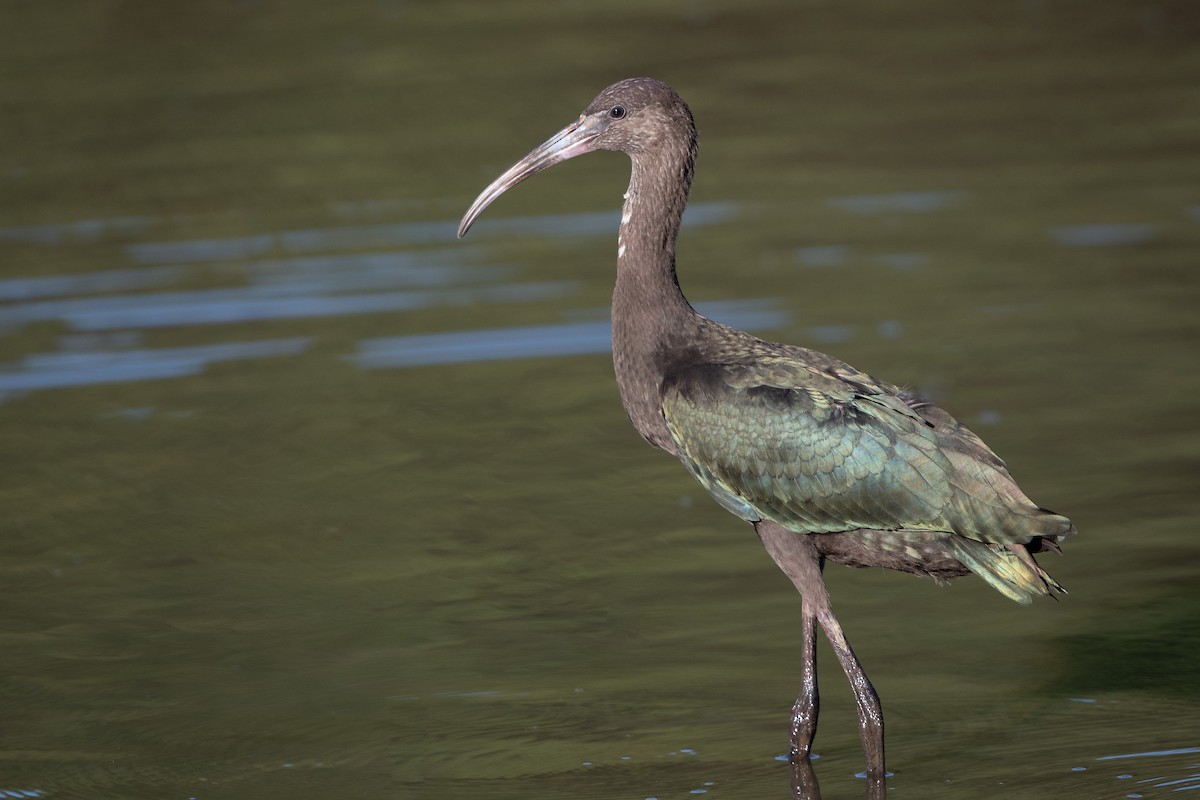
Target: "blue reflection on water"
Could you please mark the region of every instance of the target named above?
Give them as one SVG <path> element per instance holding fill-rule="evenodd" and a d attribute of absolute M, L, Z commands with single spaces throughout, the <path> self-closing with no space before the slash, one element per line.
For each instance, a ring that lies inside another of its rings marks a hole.
<path fill-rule="evenodd" d="M 843 245 L 817 245 L 797 248 L 794 252 L 795 259 L 805 266 L 817 268 L 834 268 L 844 266 L 855 258 L 854 248 Z M 882 253 L 870 255 L 869 259 L 875 263 L 890 267 L 897 270 L 909 272 L 922 268 L 928 264 L 929 258 L 925 253 L 907 252 L 905 253 Z"/>
<path fill-rule="evenodd" d="M 407 286 L 441 286 L 477 281 L 495 281 L 510 277 L 514 270 L 502 266 L 472 267 L 458 266 L 463 261 L 478 255 L 479 249 L 458 246 L 452 251 L 396 251 L 297 257 L 251 262 L 243 268 L 254 283 L 288 287 L 292 291 L 316 291 L 320 292 L 349 291 Z"/>
<path fill-rule="evenodd" d="M 129 295 L 116 297 L 47 301 L 0 308 L 0 327 L 14 327 L 33 322 L 61 320 L 76 330 L 89 331 L 240 323 L 242 322 L 417 310 L 440 305 L 458 305 L 476 302 L 515 302 L 550 299 L 566 295 L 578 285 L 573 280 L 499 285 L 471 288 L 341 295 L 312 294 L 307 287 L 288 287 L 283 291 L 275 286 Z"/>
<path fill-rule="evenodd" d="M 1186 748 L 1181 748 L 1157 751 L 1139 752 L 1098 757 L 1094 760 L 1101 761 L 1135 758 L 1179 755 L 1196 754 L 1200 754 L 1200 747 L 1190 747 Z"/>
<path fill-rule="evenodd" d="M 359 367 L 370 369 L 558 355 L 573 355 L 605 352 L 610 346 L 611 324 L 606 321 L 568 323 L 556 325 L 530 326 L 379 338 L 359 341 L 358 353 L 352 358 Z"/>
<path fill-rule="evenodd" d="M 828 205 L 853 213 L 869 215 L 891 212 L 920 213 L 928 213 L 942 210 L 964 201 L 968 195 L 966 191 L 954 190 L 940 190 L 936 191 L 912 191 L 883 194 L 832 197 L 825 200 Z"/>
<path fill-rule="evenodd" d="M 125 250 L 136 261 L 143 263 L 201 262 L 245 259 L 266 253 L 274 247 L 276 239 L 274 234 L 261 234 L 246 237 L 130 244 Z"/>
<path fill-rule="evenodd" d="M 0 369 L 0 401 L 17 394 L 52 388 L 194 376 L 212 362 L 299 354 L 308 348 L 311 337 L 159 349 L 139 348 L 139 330 L 404 311 L 454 305 L 555 300 L 577 289 L 575 280 L 511 283 L 513 269 L 501 266 L 463 266 L 464 260 L 480 257 L 478 248 L 377 251 L 379 247 L 454 241 L 456 221 L 367 225 L 274 232 L 240 237 L 128 244 L 126 250 L 137 262 L 162 265 L 0 281 L 0 334 L 34 323 L 61 322 L 80 333 L 60 339 L 62 352 L 29 355 Z M 602 318 L 559 327 L 519 329 L 498 333 L 464 332 L 362 342 L 355 360 L 370 366 L 400 358 L 402 363 L 446 363 L 461 360 L 607 351 L 610 325 Z M 613 233 L 618 225 L 617 211 L 594 213 L 493 219 L 481 226 L 482 231 L 535 236 L 568 236 Z M 111 234 L 139 233 L 160 221 L 134 217 L 39 226 L 0 228 L 0 240 L 53 245 Z M 777 311 L 746 303 L 726 306 L 739 326 L 772 327 L 786 318 Z M 732 219 L 735 205 L 709 202 L 687 210 L 685 225 L 707 225 Z M 193 290 L 149 291 L 192 280 L 213 278 L 245 285 Z M 375 251 L 326 255 L 312 253 L 347 248 Z M 252 261 L 266 253 L 293 254 Z"/>
<path fill-rule="evenodd" d="M 463 247 L 452 251 L 399 251 L 284 258 L 249 262 L 235 267 L 230 265 L 208 266 L 207 274 L 219 277 L 244 276 L 255 284 L 273 286 L 278 291 L 288 293 L 351 291 L 409 286 L 441 286 L 472 281 L 494 281 L 509 277 L 513 270 L 504 266 L 467 267 L 458 265 L 464 260 L 477 256 L 480 250 Z M 201 268 L 182 265 L 98 271 L 86 273 L 0 280 L 0 300 L 20 302 L 52 297 L 158 288 L 179 282 L 199 274 Z M 203 291 L 190 293 L 202 298 Z"/>
<path fill-rule="evenodd" d="M 41 389 L 94 384 L 127 382 L 186 376 L 200 373 L 209 363 L 245 359 L 297 355 L 306 351 L 311 342 L 311 336 L 175 348 L 143 349 L 114 352 L 68 352 L 31 355 L 22 360 L 20 369 L 0 373 L 0 400 L 15 394 Z"/>
<path fill-rule="evenodd" d="M 1172 773 L 1180 769 L 1177 764 L 1169 762 L 1149 762 L 1157 765 L 1151 768 L 1151 777 L 1137 779 L 1136 783 L 1149 785 L 1158 788 L 1170 788 L 1172 792 L 1188 791 L 1200 789 L 1200 773 L 1192 772 L 1176 778 Z M 1128 753 L 1097 757 L 1095 761 L 1102 762 L 1119 760 L 1184 756 L 1200 754 L 1200 747 L 1185 747 L 1171 749 Z M 1121 773 L 1115 777 L 1125 780 L 1134 779 L 1131 773 Z M 1182 769 L 1194 769 L 1197 765 L 1191 759 L 1187 759 L 1190 763 Z M 1140 793 L 1126 794 L 1127 797 L 1142 797 Z"/>
<path fill-rule="evenodd" d="M 0 280 L 0 300 L 21 301 L 37 298 L 141 289 L 159 287 L 178 282 L 190 273 L 189 267 L 180 266 L 164 266 L 153 268 L 141 268 L 105 271 L 74 275 L 64 275 Z"/>
<path fill-rule="evenodd" d="M 299 254 L 338 249 L 364 249 L 454 242 L 457 231 L 457 221 L 432 221 L 305 229 L 240 237 L 183 241 L 136 243 L 127 247 L 128 254 L 139 263 L 159 263 L 242 260 L 262 255 L 276 248 L 286 253 Z M 480 222 L 471 235 L 495 233 L 528 236 L 577 236 L 615 233 L 619 224 L 619 211 L 486 219 Z M 700 226 L 730 221 L 736 214 L 736 205 L 729 203 L 702 203 L 688 208 L 683 219 L 684 226 Z"/>
<path fill-rule="evenodd" d="M 105 219 L 83 220 L 66 223 L 6 227 L 0 228 L 0 241 L 10 241 L 30 244 L 57 245 L 72 241 L 93 241 L 107 234 L 116 234 L 127 235 L 133 233 L 139 233 L 157 224 L 158 220 L 146 217 L 119 217 Z"/>
<path fill-rule="evenodd" d="M 1158 238 L 1159 225 L 1136 223 L 1134 224 L 1095 224 L 1059 227 L 1050 230 L 1057 244 L 1072 247 L 1115 246 L 1145 244 Z"/>
<path fill-rule="evenodd" d="M 606 319 L 549 325 L 488 329 L 368 339 L 360 341 L 358 352 L 352 358 L 357 365 L 366 369 L 390 368 L 537 357 L 609 353 L 611 346 L 611 324 Z M 775 308 L 772 300 L 748 300 L 719 303 L 698 304 L 697 309 L 706 316 L 739 328 L 766 330 L 782 327 L 790 323 L 790 313 Z"/>

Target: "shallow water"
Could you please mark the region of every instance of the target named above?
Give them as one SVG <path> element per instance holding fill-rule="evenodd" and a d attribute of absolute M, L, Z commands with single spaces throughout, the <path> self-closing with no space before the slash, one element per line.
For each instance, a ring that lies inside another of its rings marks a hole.
<path fill-rule="evenodd" d="M 928 798 L 1166 798 L 1200 793 L 1200 596 L 1196 580 L 1200 214 L 1200 17 L 1177 3 L 883 4 L 537 3 L 8 4 L 0 35 L 0 393 L 1 478 L 0 797 L 392 797 L 585 798 L 790 797 L 785 720 L 797 684 L 799 600 L 747 529 L 710 501 L 676 463 L 641 444 L 620 409 L 605 346 L 624 158 L 597 154 L 536 177 L 490 208 L 464 243 L 453 239 L 457 218 L 481 188 L 619 77 L 649 73 L 673 83 L 692 104 L 703 152 L 679 256 L 683 287 L 707 314 L 773 338 L 827 349 L 861 368 L 925 392 L 973 427 L 1002 455 L 1033 499 L 1074 518 L 1082 534 L 1045 565 L 1072 593 L 1022 609 L 970 578 L 942 588 L 901 574 L 829 568 L 834 607 L 885 702 L 891 795 Z M 862 796 L 862 757 L 845 679 L 824 649 L 817 772 L 825 798 Z"/>

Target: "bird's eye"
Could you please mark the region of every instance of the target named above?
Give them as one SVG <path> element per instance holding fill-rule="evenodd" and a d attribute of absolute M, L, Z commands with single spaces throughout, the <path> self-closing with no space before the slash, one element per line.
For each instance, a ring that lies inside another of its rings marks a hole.
<path fill-rule="evenodd" d="M 612 108 L 609 113 L 611 118 L 615 119 L 619 119 L 623 118 L 626 114 L 626 110 L 623 106 L 617 105 Z"/>

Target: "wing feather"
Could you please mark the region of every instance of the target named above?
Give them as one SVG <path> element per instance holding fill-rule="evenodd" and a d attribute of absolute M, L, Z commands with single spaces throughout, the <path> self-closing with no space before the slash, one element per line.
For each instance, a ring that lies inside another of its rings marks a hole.
<path fill-rule="evenodd" d="M 746 362 L 693 364 L 668 375 L 663 385 L 662 410 L 679 456 L 692 473 L 728 510 L 748 520 L 770 519 L 800 533 L 825 533 L 858 529 L 946 531 L 991 544 L 1024 543 L 1036 536 L 1063 536 L 1071 531 L 1069 520 L 1036 507 L 1018 488 L 1001 461 L 976 436 L 939 408 L 912 400 L 895 388 L 856 372 L 843 375 L 779 355 Z"/>

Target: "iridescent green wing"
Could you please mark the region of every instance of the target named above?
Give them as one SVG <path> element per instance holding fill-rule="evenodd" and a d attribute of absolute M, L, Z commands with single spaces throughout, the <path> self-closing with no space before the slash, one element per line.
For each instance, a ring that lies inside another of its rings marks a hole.
<path fill-rule="evenodd" d="M 1036 506 L 1020 490 L 999 458 L 974 434 L 941 409 L 903 397 L 897 389 L 833 360 L 817 365 L 783 355 L 759 357 L 749 363 L 697 364 L 670 374 L 664 383 L 663 412 L 682 460 L 702 484 L 727 508 L 745 519 L 768 518 L 799 532 L 834 532 L 858 528 L 948 531 L 977 541 L 995 544 L 1027 543 L 1035 537 L 1060 538 L 1075 532 L 1070 520 Z"/>
<path fill-rule="evenodd" d="M 761 356 L 749 363 L 696 364 L 670 375 L 664 383 L 663 413 L 682 462 L 725 508 L 750 521 L 770 519 L 800 533 L 882 530 L 936 533 L 947 552 L 1010 598 L 1026 604 L 1032 596 L 1063 589 L 1033 562 L 1027 551 L 1003 546 L 1028 544 L 1040 537 L 1052 547 L 1076 531 L 1070 520 L 1034 505 L 1015 484 L 1002 461 L 974 434 L 942 409 L 926 404 L 831 359 L 818 362 L 781 355 Z"/>
<path fill-rule="evenodd" d="M 783 358 L 760 358 L 749 364 L 699 364 L 670 375 L 664 385 L 663 412 L 682 460 L 699 481 L 728 509 L 748 520 L 768 518 L 799 532 L 833 532 L 858 528 L 952 530 L 945 514 L 955 492 L 950 480 L 951 464 L 938 447 L 933 427 L 886 388 L 858 372 L 844 377 Z"/>

